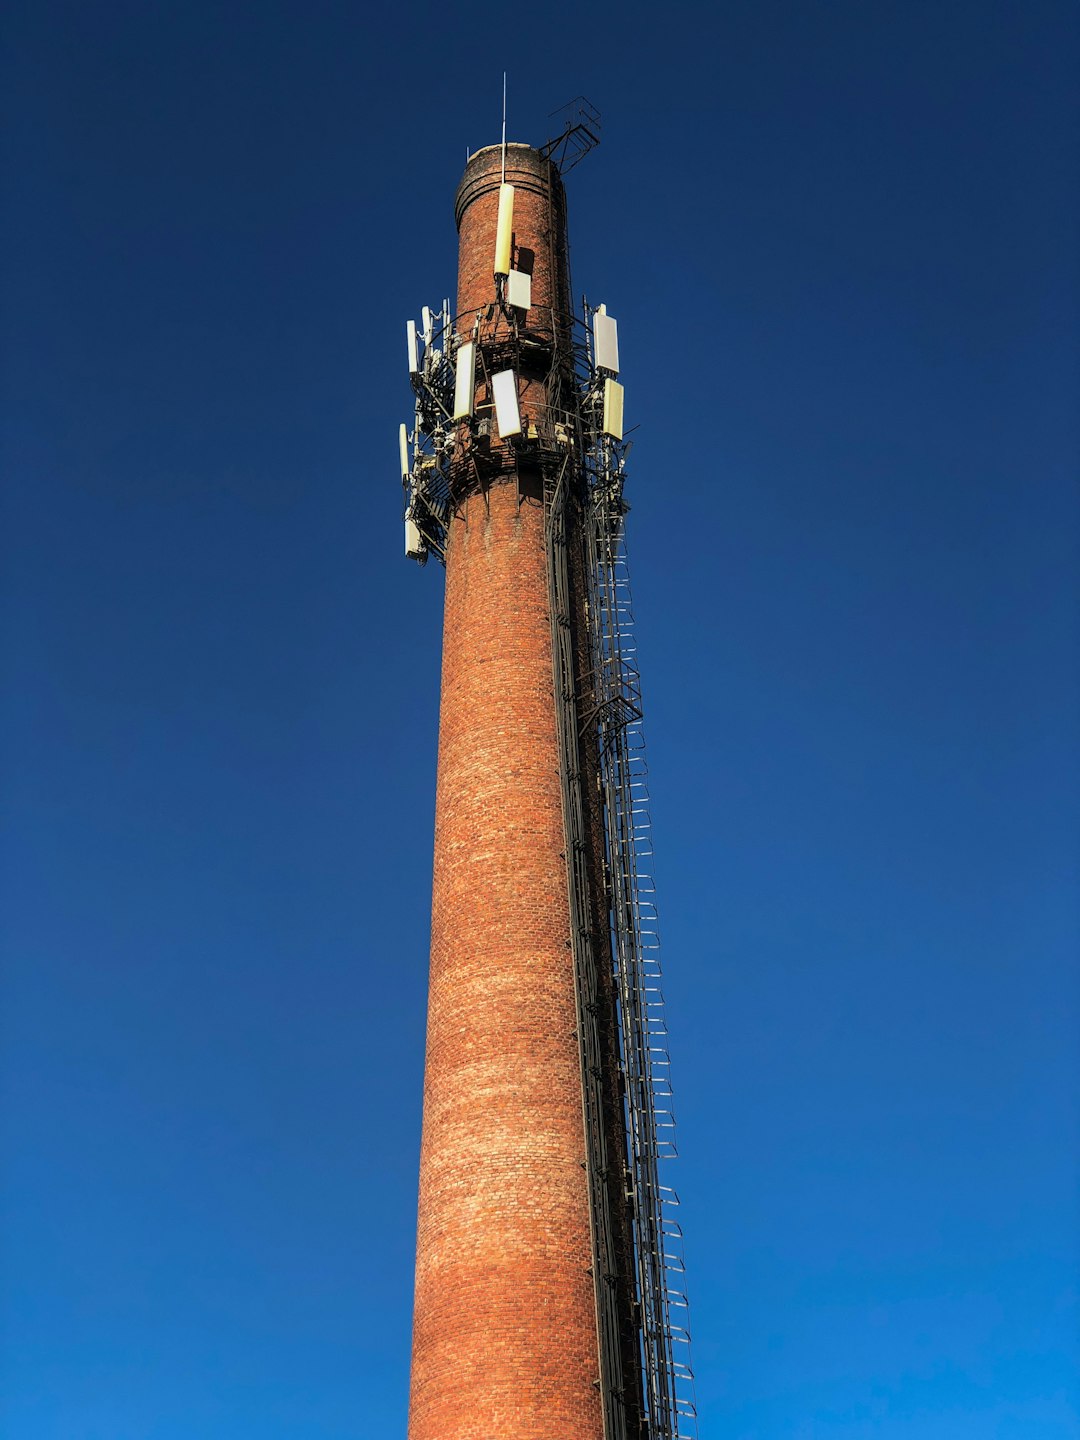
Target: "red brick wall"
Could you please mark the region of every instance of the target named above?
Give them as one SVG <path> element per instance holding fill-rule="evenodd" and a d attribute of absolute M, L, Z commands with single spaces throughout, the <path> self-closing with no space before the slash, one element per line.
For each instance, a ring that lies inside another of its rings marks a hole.
<path fill-rule="evenodd" d="M 515 188 L 511 265 L 532 275 L 531 308 L 519 320 L 526 344 L 517 365 L 519 399 L 523 423 L 535 422 L 545 416 L 549 402 L 547 381 L 553 341 L 561 340 L 560 354 L 568 354 L 570 305 L 564 188 L 556 167 L 528 146 L 507 146 L 506 180 Z M 471 336 L 479 317 L 479 337 L 494 352 L 497 343 L 509 340 L 510 328 L 506 314 L 493 305 L 496 295 L 493 267 L 501 169 L 501 148 L 492 146 L 472 156 L 457 194 L 456 211 L 459 227 L 458 328 L 462 335 Z M 462 429 L 456 467 L 455 488 L 475 480 L 469 457 L 474 451 L 467 428 Z M 512 469 L 510 453 L 494 431 L 490 441 L 481 446 L 481 462 L 489 474 L 498 461 Z M 489 395 L 482 371 L 478 369 L 476 394 L 477 414 L 485 414 Z M 517 476 L 527 493 L 539 493 L 537 476 L 522 469 Z M 506 368 L 507 359 L 495 361 L 493 368 Z"/>
<path fill-rule="evenodd" d="M 532 274 L 532 308 L 525 321 L 530 328 L 544 328 L 551 334 L 551 308 L 565 316 L 570 310 L 564 189 L 556 167 L 528 145 L 507 146 L 506 182 L 515 186 L 512 266 Z M 455 211 L 459 230 L 458 312 L 462 330 L 471 328 L 472 314 L 488 306 L 495 296 L 492 271 L 494 255 L 499 183 L 501 179 L 501 149 L 497 145 L 477 152 L 470 160 L 457 194 Z"/>
<path fill-rule="evenodd" d="M 450 527 L 447 562 L 434 873 L 432 936 L 409 1440 L 602 1440 L 577 1037 L 552 671 L 542 506 L 506 482 L 468 497 Z M 494 299 L 492 274 L 499 154 L 496 148 L 472 157 L 459 196 L 460 252 L 459 311 Z M 560 185 L 554 222 L 544 194 L 517 191 L 515 245 L 534 250 L 534 300 L 549 304 L 566 286 Z M 542 175 L 545 161 L 524 147 L 511 147 L 507 178 L 519 185 L 516 169 Z"/>

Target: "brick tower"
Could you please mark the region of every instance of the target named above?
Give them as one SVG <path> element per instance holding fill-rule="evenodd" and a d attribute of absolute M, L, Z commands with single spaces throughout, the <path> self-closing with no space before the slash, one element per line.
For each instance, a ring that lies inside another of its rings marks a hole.
<path fill-rule="evenodd" d="M 506 451 L 500 482 L 464 495 L 446 538 L 446 581 L 427 1052 L 420 1189 L 410 1440 L 486 1440 L 503 1435 L 529 1440 L 562 1434 L 581 1440 L 601 1440 L 584 1146 L 555 708 L 542 496 L 535 475 L 519 472 L 506 440 L 493 437 L 486 448 Z M 507 182 L 514 185 L 516 248 L 533 252 L 532 299 L 536 308 L 569 310 L 561 187 L 551 162 L 524 146 L 507 149 Z M 458 193 L 459 253 L 457 323 L 470 333 L 496 297 L 492 274 L 502 170 L 499 146 L 473 155 Z M 539 401 L 544 363 L 521 381 L 521 408 Z"/>
<path fill-rule="evenodd" d="M 402 426 L 402 470 L 407 489 L 406 552 L 418 559 L 437 553 L 446 569 L 427 1042 L 420 1177 L 409 1440 L 662 1440 L 680 1435 L 673 1398 L 667 1429 L 653 1422 L 652 1369 L 641 1295 L 643 1238 L 663 1250 L 660 1194 L 645 1198 L 632 1137 L 634 1106 L 644 1098 L 656 1122 L 656 1077 L 636 1084 L 627 1018 L 636 1001 L 622 988 L 607 847 L 618 817 L 605 811 L 605 722 L 626 728 L 599 686 L 597 548 L 621 538 L 621 496 L 594 501 L 621 455 L 621 402 L 613 324 L 600 308 L 604 366 L 584 360 L 571 305 L 564 187 L 554 149 L 512 144 L 481 149 L 470 157 L 455 200 L 459 240 L 457 304 L 409 326 L 410 370 L 418 400 L 412 455 Z M 589 514 L 600 509 L 616 527 L 606 541 Z M 643 1223 L 655 1210 L 656 1236 L 644 1238 Z"/>

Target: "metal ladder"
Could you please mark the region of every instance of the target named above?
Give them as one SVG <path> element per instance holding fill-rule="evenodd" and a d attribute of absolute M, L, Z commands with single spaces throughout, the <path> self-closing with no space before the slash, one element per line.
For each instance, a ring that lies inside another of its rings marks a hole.
<path fill-rule="evenodd" d="M 696 1408 L 689 1345 L 688 1303 L 680 1277 L 684 1272 L 677 1194 L 660 1181 L 660 1162 L 675 1156 L 674 1119 L 659 950 L 647 777 L 632 606 L 623 532 L 622 451 L 595 430 L 587 401 L 582 405 L 581 471 L 568 459 L 545 487 L 550 607 L 580 1045 L 605 1440 L 639 1440 L 628 1432 L 624 1385 L 638 1382 L 623 1372 L 614 1229 L 607 1178 L 611 1164 L 626 1168 L 633 1247 L 634 1320 L 638 1330 L 643 1436 L 650 1440 L 696 1440 Z M 606 1056 L 596 1013 L 599 957 L 590 926 L 594 883 L 605 889 L 617 1007 L 618 1056 Z M 579 487 L 574 518 L 585 519 L 585 613 L 591 675 L 587 697 L 579 694 L 575 665 L 568 523 L 571 484 Z M 599 750 L 605 857 L 604 877 L 589 877 L 582 739 L 593 726 Z M 617 1062 L 622 1083 L 625 1154 L 611 1157 L 605 1134 L 601 1066 Z"/>
<path fill-rule="evenodd" d="M 647 1424 L 650 1440 L 695 1440 L 697 1429 L 687 1301 L 680 1277 L 685 1273 L 676 1191 L 660 1183 L 660 1164 L 676 1155 L 671 1065 L 667 1044 L 654 881 L 651 872 L 653 849 L 633 611 L 624 539 L 621 471 L 615 474 L 613 447 L 601 436 L 594 436 L 591 449 L 595 464 L 589 520 L 589 618 L 599 734 L 613 946 L 620 1011 L 619 1019 L 628 1155 L 633 1182 L 636 1279 Z"/>

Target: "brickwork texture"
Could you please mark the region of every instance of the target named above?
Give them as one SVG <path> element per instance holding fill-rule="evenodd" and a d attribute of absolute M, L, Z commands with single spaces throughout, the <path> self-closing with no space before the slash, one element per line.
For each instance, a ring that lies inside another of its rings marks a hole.
<path fill-rule="evenodd" d="M 462 496 L 448 540 L 436 816 L 431 959 L 419 1205 L 409 1440 L 602 1440 L 588 1201 L 551 648 L 543 508 L 530 477 L 507 472 L 503 482 Z M 550 311 L 569 309 L 562 186 L 546 160 L 527 146 L 509 146 L 506 178 L 515 185 L 514 264 L 533 273 L 533 328 L 551 324 Z M 458 194 L 459 256 L 458 310 L 463 329 L 495 299 L 492 273 L 501 155 L 496 146 L 472 156 Z M 520 392 L 524 409 L 542 380 L 525 374 Z"/>

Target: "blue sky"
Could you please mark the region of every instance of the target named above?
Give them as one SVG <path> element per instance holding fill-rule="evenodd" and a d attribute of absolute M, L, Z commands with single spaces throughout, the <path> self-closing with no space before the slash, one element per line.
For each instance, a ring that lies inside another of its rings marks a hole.
<path fill-rule="evenodd" d="M 1076 1440 L 1078 1333 L 1078 804 L 1077 11 L 1066 4 L 885 3 L 567 6 L 503 15 L 488 7 L 37 2 L 10 6 L 3 43 L 3 666 L 3 1434 L 11 1440 L 326 1440 L 404 1434 L 421 1084 L 442 580 L 402 560 L 395 427 L 408 413 L 403 321 L 454 289 L 453 194 L 467 150 L 498 139 L 501 71 L 509 70 L 510 138 L 543 141 L 552 109 L 583 92 L 604 112 L 603 145 L 569 176 L 575 286 L 618 316 L 633 448 L 630 535 L 648 721 L 662 921 L 682 1152 L 673 1177 L 683 1199 L 703 1440 Z"/>

